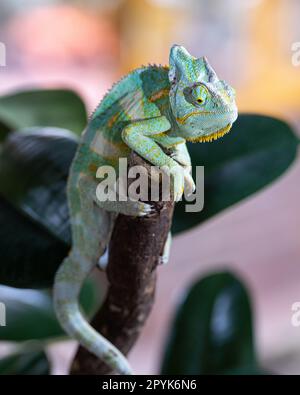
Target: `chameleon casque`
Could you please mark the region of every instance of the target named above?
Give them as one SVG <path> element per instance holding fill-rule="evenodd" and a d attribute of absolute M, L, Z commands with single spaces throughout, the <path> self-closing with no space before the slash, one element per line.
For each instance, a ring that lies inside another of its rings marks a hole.
<path fill-rule="evenodd" d="M 115 84 L 103 99 L 92 116 L 83 135 L 70 170 L 67 189 L 72 235 L 72 247 L 69 255 L 65 258 L 56 275 L 54 287 L 54 303 L 57 316 L 62 326 L 68 334 L 80 342 L 84 347 L 104 361 L 115 371 L 121 374 L 132 374 L 131 369 L 126 359 L 117 348 L 92 328 L 80 312 L 78 298 L 83 282 L 104 253 L 109 242 L 116 216 L 120 213 L 133 216 L 144 216 L 152 212 L 152 207 L 148 204 L 136 201 L 99 201 L 96 196 L 97 179 L 96 172 L 99 167 L 106 165 L 113 166 L 118 173 L 118 158 L 127 158 L 132 150 L 155 166 L 167 166 L 174 181 L 174 199 L 179 201 L 183 192 L 192 193 L 195 187 L 190 171 L 191 163 L 185 142 L 210 142 L 222 136 L 229 131 L 237 116 L 234 90 L 225 82 L 219 79 L 205 57 L 197 58 L 190 55 L 182 46 L 174 45 L 170 52 L 169 67 L 152 65 L 136 69 Z M 166 261 L 170 244 L 170 236 L 166 244 L 162 260 Z M 163 149 L 168 149 L 168 156 Z"/>

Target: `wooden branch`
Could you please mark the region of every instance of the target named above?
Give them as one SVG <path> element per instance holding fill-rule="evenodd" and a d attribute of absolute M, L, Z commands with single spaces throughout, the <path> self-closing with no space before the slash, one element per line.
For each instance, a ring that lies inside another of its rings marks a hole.
<path fill-rule="evenodd" d="M 156 212 L 149 216 L 141 218 L 119 215 L 116 222 L 109 248 L 109 261 L 107 269 L 107 276 L 110 284 L 104 304 L 91 323 L 96 330 L 101 333 L 126 355 L 134 345 L 150 313 L 154 300 L 156 281 L 156 268 L 171 226 L 174 205 L 172 201 L 164 202 L 150 202 L 155 206 Z M 71 366 L 71 375 L 93 374 L 97 375 L 113 373 L 104 363 L 80 346 Z M 130 166 L 139 165 L 146 167 L 150 175 L 150 165 L 133 152 L 130 159 Z"/>

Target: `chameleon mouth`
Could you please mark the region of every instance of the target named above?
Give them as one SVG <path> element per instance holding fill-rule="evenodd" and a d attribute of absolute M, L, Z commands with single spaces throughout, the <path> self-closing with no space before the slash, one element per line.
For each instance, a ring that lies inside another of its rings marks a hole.
<path fill-rule="evenodd" d="M 209 135 L 206 135 L 193 138 L 186 138 L 187 141 L 195 143 L 198 142 L 211 142 L 218 139 L 222 137 L 229 132 L 232 126 L 231 122 L 230 124 L 229 124 L 223 128 Z"/>
<path fill-rule="evenodd" d="M 183 125 L 186 123 L 187 119 L 191 117 L 191 116 L 198 115 L 207 115 L 212 113 L 209 111 L 193 111 L 187 114 L 182 117 L 176 118 L 177 122 Z"/>

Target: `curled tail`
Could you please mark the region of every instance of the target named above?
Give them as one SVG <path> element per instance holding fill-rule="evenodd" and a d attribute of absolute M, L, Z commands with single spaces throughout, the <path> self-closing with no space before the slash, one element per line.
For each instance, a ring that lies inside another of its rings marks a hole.
<path fill-rule="evenodd" d="M 94 266 L 94 262 L 88 260 L 82 256 L 79 252 L 72 250 L 69 256 L 65 258 L 56 275 L 54 286 L 54 307 L 59 321 L 63 328 L 71 337 L 76 339 L 81 345 L 102 360 L 115 371 L 121 374 L 132 374 L 130 366 L 124 355 L 112 344 L 99 333 L 92 328 L 81 313 L 78 302 L 79 294 L 83 283 L 89 273 Z"/>

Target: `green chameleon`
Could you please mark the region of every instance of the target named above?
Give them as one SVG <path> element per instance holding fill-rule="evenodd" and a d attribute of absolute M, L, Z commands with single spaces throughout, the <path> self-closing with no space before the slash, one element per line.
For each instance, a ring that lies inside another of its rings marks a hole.
<path fill-rule="evenodd" d="M 112 165 L 118 172 L 118 162 L 120 158 L 127 158 L 132 150 L 155 166 L 168 168 L 174 186 L 173 193 L 175 202 L 180 200 L 183 192 L 192 193 L 195 187 L 191 174 L 191 162 L 185 142 L 210 142 L 222 136 L 229 131 L 237 116 L 234 90 L 225 82 L 219 79 L 205 57 L 199 58 L 192 57 L 182 46 L 174 45 L 170 52 L 169 67 L 151 65 L 134 70 L 113 86 L 100 103 L 90 120 L 84 133 L 70 171 L 67 189 L 72 233 L 72 249 L 61 265 L 56 275 L 54 289 L 54 303 L 57 316 L 65 331 L 117 372 L 121 374 L 132 374 L 128 361 L 117 348 L 93 329 L 82 315 L 78 303 L 78 297 L 83 283 L 87 276 L 96 265 L 107 248 L 116 216 L 120 213 L 132 216 L 146 216 L 154 210 L 151 205 L 137 201 L 100 201 L 96 196 L 97 181 L 96 174 L 98 167 Z M 167 261 L 171 238 L 168 236 L 162 261 Z"/>

